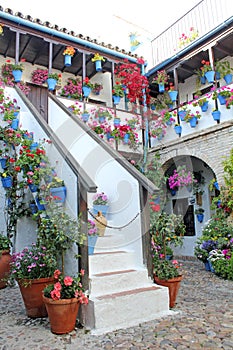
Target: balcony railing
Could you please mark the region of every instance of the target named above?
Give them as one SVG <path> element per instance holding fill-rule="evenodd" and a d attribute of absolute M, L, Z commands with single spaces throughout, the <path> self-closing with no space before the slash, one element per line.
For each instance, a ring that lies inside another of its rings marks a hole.
<path fill-rule="evenodd" d="M 202 0 L 194 7 L 182 17 L 158 36 L 152 41 L 153 65 L 155 66 L 174 55 L 205 35 L 210 32 L 215 28 L 224 23 L 228 18 L 232 16 L 233 11 L 233 6 L 231 0 Z"/>

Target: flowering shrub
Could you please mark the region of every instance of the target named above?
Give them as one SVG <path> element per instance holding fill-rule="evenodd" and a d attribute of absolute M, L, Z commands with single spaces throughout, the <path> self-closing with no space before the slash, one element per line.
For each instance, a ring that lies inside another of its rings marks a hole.
<path fill-rule="evenodd" d="M 187 113 L 184 118 L 185 121 L 188 122 L 193 118 L 196 117 L 198 119 L 202 118 L 201 117 L 201 115 L 199 111 L 194 112 L 196 113 L 190 113 L 192 112 Z"/>
<path fill-rule="evenodd" d="M 34 84 L 41 85 L 45 83 L 48 78 L 48 70 L 46 69 L 41 69 L 39 68 L 35 70 L 32 73 L 32 77 L 31 79 Z"/>
<path fill-rule="evenodd" d="M 57 266 L 57 262 L 53 255 L 43 246 L 38 246 L 33 243 L 31 248 L 25 247 L 21 252 L 13 254 L 11 260 L 10 265 L 11 269 L 10 273 L 11 279 L 35 279 L 48 277 L 52 276 Z"/>
<path fill-rule="evenodd" d="M 96 205 L 104 205 L 108 204 L 108 198 L 106 194 L 103 193 L 105 192 L 100 192 L 102 193 L 98 193 L 93 196 L 93 204 Z"/>
<path fill-rule="evenodd" d="M 177 169 L 174 170 L 173 175 L 171 175 L 168 179 L 168 184 L 170 189 L 174 189 L 178 187 L 181 187 L 193 184 L 196 180 L 195 181 L 193 174 L 192 175 L 191 171 L 187 171 L 185 166 L 178 166 Z"/>
<path fill-rule="evenodd" d="M 84 276 L 84 271 L 82 268 L 81 270 L 77 277 L 65 276 L 64 277 L 58 269 L 54 273 L 54 277 L 56 281 L 55 283 L 50 285 L 45 288 L 43 292 L 44 296 L 48 298 L 52 298 L 54 300 L 66 299 L 77 298 L 80 303 L 83 304 L 88 304 L 88 298 L 84 293 L 81 281 L 81 276 Z"/>
<path fill-rule="evenodd" d="M 120 82 L 116 82 L 116 83 L 113 87 L 112 93 L 113 95 L 123 97 L 124 95 L 124 90 L 122 84 Z"/>
<path fill-rule="evenodd" d="M 67 84 L 63 86 L 63 87 L 60 92 L 59 91 L 60 96 L 66 97 L 70 97 L 76 99 L 81 100 L 82 96 L 82 84 L 80 79 L 67 78 Z"/>
<path fill-rule="evenodd" d="M 93 89 L 94 85 L 93 82 L 92 84 L 87 76 L 83 81 L 83 86 L 89 87 L 89 88 Z"/>
<path fill-rule="evenodd" d="M 102 89 L 103 89 L 103 85 L 100 83 L 94 83 L 94 88 L 93 86 L 92 92 L 96 94 L 99 94 Z"/>

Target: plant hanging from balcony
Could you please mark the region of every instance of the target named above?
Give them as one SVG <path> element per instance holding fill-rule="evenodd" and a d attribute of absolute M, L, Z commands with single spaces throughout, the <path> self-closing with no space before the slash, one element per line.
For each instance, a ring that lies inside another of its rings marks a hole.
<path fill-rule="evenodd" d="M 143 75 L 141 73 L 140 66 L 139 68 L 138 64 L 143 64 L 145 62 L 138 59 L 137 64 L 133 63 L 128 63 L 130 62 L 126 59 L 125 59 L 123 64 L 121 64 L 117 65 L 115 71 L 116 77 L 120 80 L 122 84 L 126 86 L 127 92 L 127 96 L 128 100 L 132 103 L 136 103 L 138 99 L 139 103 L 143 103 L 144 101 L 144 92 L 147 96 L 148 94 L 148 89 L 149 83 L 147 78 Z"/>
<path fill-rule="evenodd" d="M 176 189 L 180 187 L 180 188 L 186 186 L 191 185 L 196 182 L 193 175 L 191 171 L 187 170 L 185 166 L 178 166 L 177 169 L 175 169 L 173 173 L 168 179 L 168 184 L 170 189 Z"/>
<path fill-rule="evenodd" d="M 60 92 L 59 91 L 60 96 L 71 98 L 79 100 L 83 99 L 82 98 L 82 83 L 80 79 L 78 79 L 68 78 L 67 81 L 66 85 L 64 85 Z"/>

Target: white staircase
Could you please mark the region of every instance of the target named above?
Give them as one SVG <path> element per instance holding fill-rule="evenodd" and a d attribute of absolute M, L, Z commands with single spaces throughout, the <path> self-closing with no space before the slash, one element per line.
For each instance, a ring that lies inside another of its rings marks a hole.
<path fill-rule="evenodd" d="M 98 237 L 94 252 L 94 254 L 89 256 L 89 266 L 90 288 L 89 304 L 85 308 L 85 319 L 82 320 L 85 325 L 86 329 L 90 329 L 93 334 L 99 334 L 118 329 L 125 328 L 137 325 L 142 322 L 146 322 L 168 314 L 172 313 L 169 309 L 169 301 L 168 288 L 156 285 L 148 276 L 147 269 L 143 266 L 138 266 L 136 254 L 132 251 L 127 251 L 124 247 L 124 234 L 107 228 L 104 237 Z"/>

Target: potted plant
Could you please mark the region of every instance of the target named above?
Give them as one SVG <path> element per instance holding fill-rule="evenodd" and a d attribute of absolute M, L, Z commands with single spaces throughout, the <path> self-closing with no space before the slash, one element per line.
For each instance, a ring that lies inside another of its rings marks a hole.
<path fill-rule="evenodd" d="M 230 62 L 226 60 L 222 60 L 224 61 L 217 61 L 215 62 L 215 66 L 216 72 L 218 72 L 220 76 L 218 77 L 220 78 L 224 78 L 225 82 L 228 84 L 230 84 L 232 81 L 232 77 L 233 69 L 230 65 Z"/>
<path fill-rule="evenodd" d="M 208 61 L 202 60 L 201 63 L 203 66 L 200 68 L 201 72 L 201 76 L 203 76 L 207 79 L 208 83 L 213 83 L 215 80 L 215 72 L 211 66 L 210 62 Z"/>
<path fill-rule="evenodd" d="M 94 83 L 94 87 L 93 87 L 92 91 L 95 95 L 99 95 L 101 90 L 103 89 L 103 85 L 100 83 Z"/>
<path fill-rule="evenodd" d="M 23 65 L 21 64 L 23 63 L 16 63 L 11 65 L 12 72 L 14 79 L 14 81 L 18 83 L 19 82 L 21 81 L 22 73 L 24 69 Z"/>
<path fill-rule="evenodd" d="M 105 59 L 105 58 L 98 53 L 96 53 L 92 59 L 92 62 L 95 62 L 96 70 L 97 72 L 102 71 L 102 66 L 101 62 L 103 61 L 104 63 Z"/>
<path fill-rule="evenodd" d="M 47 188 L 46 189 L 53 198 L 53 201 L 56 203 L 64 203 L 66 198 L 66 192 L 67 194 L 65 183 L 64 185 L 64 180 L 61 179 L 57 176 L 53 176 L 51 180 L 52 181 L 47 184 Z"/>
<path fill-rule="evenodd" d="M 181 135 L 182 131 L 182 126 L 178 123 L 177 122 L 174 126 L 174 131 L 175 129 L 176 134 Z"/>
<path fill-rule="evenodd" d="M 48 76 L 47 80 L 48 88 L 49 91 L 53 91 L 54 90 L 59 79 L 61 79 L 61 74 L 55 73 L 49 73 Z"/>
<path fill-rule="evenodd" d="M 12 245 L 10 238 L 5 235 L 0 233 L 0 289 L 4 288 L 7 286 L 7 282 L 10 271 L 10 262 L 11 260 L 10 249 Z"/>
<path fill-rule="evenodd" d="M 109 200 L 107 196 L 104 192 L 100 192 L 102 193 L 96 193 L 93 197 L 93 212 L 95 216 L 100 210 L 105 217 L 106 215 L 108 210 L 108 206 Z"/>
<path fill-rule="evenodd" d="M 185 166 L 181 166 L 179 165 L 173 172 L 173 174 L 168 177 L 168 185 L 170 189 L 178 189 L 181 187 L 193 185 L 196 181 L 194 178 L 193 174 L 191 171 L 187 170 Z"/>
<path fill-rule="evenodd" d="M 88 304 L 88 297 L 84 293 L 81 281 L 81 277 L 84 276 L 84 270 L 81 270 L 79 274 L 75 277 L 71 276 L 66 276 L 62 274 L 58 269 L 54 273 L 54 283 L 47 286 L 43 291 L 43 299 L 45 306 L 47 310 L 50 323 L 51 332 L 57 334 L 65 334 L 71 332 L 75 327 L 76 320 L 80 304 Z"/>
<path fill-rule="evenodd" d="M 175 102 L 177 99 L 178 92 L 179 91 L 175 90 L 175 85 L 174 87 L 173 83 L 170 83 L 168 88 L 166 88 L 166 92 L 167 91 L 172 102 Z"/>
<path fill-rule="evenodd" d="M 155 77 L 152 81 L 153 84 L 154 82 L 158 84 L 159 88 L 159 92 L 162 93 L 165 91 L 165 85 L 167 82 L 169 78 L 169 77 L 166 71 L 164 70 L 159 70 L 161 71 L 157 71 L 157 73 Z"/>
<path fill-rule="evenodd" d="M 116 82 L 116 83 L 113 87 L 112 91 L 113 101 L 115 105 L 119 103 L 121 98 L 124 96 L 124 89 L 121 83 L 120 82 Z"/>
<path fill-rule="evenodd" d="M 88 219 L 88 255 L 93 255 L 94 252 L 94 248 L 98 237 L 98 233 L 95 221 Z"/>
<path fill-rule="evenodd" d="M 154 279 L 155 283 L 165 286 L 169 287 L 169 305 L 171 308 L 175 306 L 175 302 L 182 278 L 182 273 L 180 270 L 181 265 L 179 264 L 177 260 L 167 260 L 166 257 L 167 253 L 166 249 L 168 245 L 168 243 L 177 246 L 183 244 L 183 237 L 185 230 L 185 226 L 183 222 L 183 218 L 174 214 L 169 214 L 162 212 L 157 214 L 153 212 L 151 218 L 151 224 L 150 231 L 152 238 L 152 251 L 153 269 Z"/>
<path fill-rule="evenodd" d="M 82 89 L 83 93 L 84 98 L 85 97 L 88 97 L 90 93 L 94 86 L 94 84 L 90 82 L 90 81 L 88 77 L 86 77 L 83 81 Z"/>
<path fill-rule="evenodd" d="M 203 222 L 204 216 L 204 211 L 206 211 L 202 208 L 200 207 L 196 209 L 195 208 L 195 213 L 197 216 L 198 221 L 201 223 Z"/>
<path fill-rule="evenodd" d="M 47 285 L 53 281 L 53 274 L 57 266 L 57 262 L 52 253 L 47 250 L 45 246 L 41 246 L 37 244 L 32 244 L 31 247 L 24 248 L 21 252 L 13 254 L 10 264 L 10 280 L 12 283 L 15 279 L 18 282 L 26 310 L 27 316 L 32 317 L 30 318 L 46 317 L 47 315 L 46 309 L 42 299 L 42 292 L 46 285 Z"/>
<path fill-rule="evenodd" d="M 65 66 L 71 66 L 71 59 L 74 55 L 75 54 L 75 50 L 74 47 L 70 46 L 67 46 L 65 50 L 64 49 L 63 54 L 65 57 L 65 63 L 64 61 Z"/>
<path fill-rule="evenodd" d="M 195 99 L 192 103 L 192 106 L 197 107 L 197 106 L 201 107 L 202 112 L 206 112 L 208 109 L 208 105 L 209 97 L 211 96 L 207 95 L 206 96 L 199 98 L 198 94 L 197 96 L 196 94 Z"/>
<path fill-rule="evenodd" d="M 189 122 L 191 127 L 195 127 L 197 123 L 197 120 L 201 118 L 201 115 L 197 110 L 196 113 L 194 113 L 188 112 L 184 118 L 184 121 Z"/>
<path fill-rule="evenodd" d="M 82 83 L 80 79 L 67 78 L 67 84 L 62 87 L 61 91 L 59 91 L 60 96 L 65 96 L 63 97 L 71 98 L 79 100 L 83 99 L 82 98 Z"/>
<path fill-rule="evenodd" d="M 199 260 L 203 262 L 207 271 L 210 271 L 210 266 L 208 261 L 209 255 L 209 253 L 213 250 L 217 248 L 218 244 L 218 242 L 210 237 L 206 236 L 203 235 L 203 236 L 197 239 L 196 244 L 194 250 L 194 254 L 197 258 Z"/>

